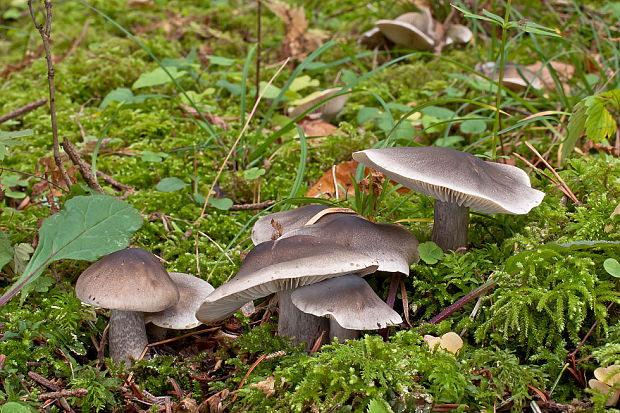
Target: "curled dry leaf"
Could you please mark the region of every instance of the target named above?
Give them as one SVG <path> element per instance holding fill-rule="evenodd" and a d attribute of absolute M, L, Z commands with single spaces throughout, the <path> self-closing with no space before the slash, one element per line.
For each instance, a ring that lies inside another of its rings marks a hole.
<path fill-rule="evenodd" d="M 202 114 L 204 117 L 210 124 L 220 128 L 226 131 L 230 130 L 230 127 L 224 119 L 216 115 L 208 113 L 203 112 Z M 200 114 L 193 107 L 186 105 L 180 102 L 179 104 L 187 114 L 197 119 L 200 119 Z"/>
<path fill-rule="evenodd" d="M 299 125 L 307 138 L 314 137 L 323 137 L 331 135 L 345 135 L 344 132 L 340 131 L 338 127 L 335 126 L 320 119 L 315 120 L 302 120 Z"/>
<path fill-rule="evenodd" d="M 263 381 L 259 381 L 258 383 L 254 383 L 250 384 L 250 387 L 252 387 L 256 388 L 260 390 L 265 394 L 266 398 L 268 398 L 275 393 L 274 387 L 275 383 L 275 380 L 273 376 L 269 376 Z"/>

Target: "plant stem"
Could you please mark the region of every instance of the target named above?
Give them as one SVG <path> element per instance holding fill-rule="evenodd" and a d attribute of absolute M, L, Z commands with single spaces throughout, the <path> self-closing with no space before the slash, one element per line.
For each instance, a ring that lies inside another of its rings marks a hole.
<path fill-rule="evenodd" d="M 504 22 L 502 25 L 502 38 L 500 52 L 500 60 L 499 75 L 496 98 L 496 107 L 495 118 L 493 126 L 492 147 L 492 159 L 497 160 L 496 151 L 496 141 L 498 138 L 497 134 L 499 129 L 501 120 L 500 117 L 500 109 L 502 88 L 503 76 L 505 61 L 505 49 L 507 41 L 506 30 L 507 32 L 507 26 L 509 22 L 509 17 L 511 4 L 511 0 L 507 0 Z"/>

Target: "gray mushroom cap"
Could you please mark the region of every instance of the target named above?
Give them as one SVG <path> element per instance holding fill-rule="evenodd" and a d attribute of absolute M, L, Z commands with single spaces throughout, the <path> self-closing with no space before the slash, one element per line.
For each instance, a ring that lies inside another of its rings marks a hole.
<path fill-rule="evenodd" d="M 298 309 L 306 313 L 321 317 L 333 318 L 343 328 L 353 330 L 374 330 L 402 323 L 401 317 L 383 301 L 379 298 L 365 280 L 354 274 L 349 274 L 296 289 L 291 295 L 292 302 Z"/>
<path fill-rule="evenodd" d="M 335 213 L 324 216 L 317 223 L 301 227 L 282 235 L 286 237 L 300 235 L 309 235 L 335 242 L 356 252 L 367 255 L 377 260 L 379 265 L 378 271 L 399 272 L 408 275 L 410 264 L 419 261 L 418 242 L 415 236 L 405 228 L 393 224 L 379 223 L 373 223 L 358 215 Z"/>
<path fill-rule="evenodd" d="M 329 208 L 327 205 L 305 205 L 291 210 L 278 212 L 269 214 L 262 217 L 257 220 L 252 229 L 252 242 L 257 245 L 263 242 L 273 240 L 276 232 L 271 222 L 273 220 L 283 227 L 283 233 L 287 233 L 293 230 L 303 226 L 313 217 L 322 210 Z"/>
<path fill-rule="evenodd" d="M 541 203 L 545 194 L 532 188 L 527 174 L 517 167 L 496 163 L 486 162 L 468 153 L 441 147 L 394 147 L 381 149 L 370 149 L 354 153 L 353 158 L 359 162 L 380 171 L 390 178 L 406 187 L 444 202 L 450 202 L 483 213 L 525 214 Z"/>
<path fill-rule="evenodd" d="M 343 108 L 350 94 L 344 94 L 329 100 L 328 99 L 340 91 L 342 89 L 338 87 L 325 90 L 320 92 L 318 96 L 294 108 L 291 108 L 289 115 L 292 117 L 297 117 L 307 110 L 321 102 L 325 101 L 326 102 L 317 107 L 308 114 L 314 114 L 328 122 L 333 120 Z"/>
<path fill-rule="evenodd" d="M 457 24 L 451 24 L 446 31 L 446 45 L 449 45 L 453 43 L 461 44 L 465 44 L 470 42 L 473 38 L 473 34 L 469 28 L 463 25 Z"/>
<path fill-rule="evenodd" d="M 377 261 L 363 254 L 356 253 L 337 244 L 309 236 L 302 235 L 260 243 L 246 257 L 237 274 L 232 280 L 219 287 L 205 299 L 195 315 L 197 319 L 205 323 L 214 322 L 227 318 L 247 302 L 283 290 L 288 290 L 352 272 L 357 272 L 364 275 L 375 271 L 378 266 Z"/>
<path fill-rule="evenodd" d="M 378 20 L 375 24 L 385 36 L 394 43 L 410 49 L 423 51 L 428 50 L 432 50 L 435 42 L 434 39 L 412 24 L 403 21 L 393 20 Z"/>
<path fill-rule="evenodd" d="M 197 310 L 207 296 L 214 291 L 214 287 L 202 279 L 188 274 L 176 272 L 171 272 L 169 275 L 178 288 L 180 296 L 179 302 L 175 305 L 159 312 L 145 314 L 145 323 L 152 323 L 160 327 L 171 329 L 190 329 L 196 327 L 202 323 L 194 316 Z"/>
<path fill-rule="evenodd" d="M 75 289 L 77 297 L 82 301 L 91 305 L 114 310 L 146 312 L 154 312 L 163 310 L 179 302 L 179 293 L 176 286 L 156 256 L 142 248 L 127 248 L 108 255 L 88 267 L 78 278 Z"/>
<path fill-rule="evenodd" d="M 529 87 L 536 89 L 540 89 L 543 87 L 543 83 L 539 77 L 538 73 L 531 70 L 524 66 L 511 62 L 506 62 L 504 66 L 504 73 L 502 79 L 502 84 L 512 90 L 517 92 L 525 90 Z M 493 62 L 485 62 L 476 64 L 476 70 L 488 77 L 491 77 L 495 82 L 499 81 L 499 67 Z"/>

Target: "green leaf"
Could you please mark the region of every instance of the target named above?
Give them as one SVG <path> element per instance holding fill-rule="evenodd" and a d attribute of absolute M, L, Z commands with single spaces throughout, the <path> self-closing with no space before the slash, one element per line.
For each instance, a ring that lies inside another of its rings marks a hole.
<path fill-rule="evenodd" d="M 13 262 L 14 270 L 16 274 L 22 274 L 28 263 L 33 252 L 34 252 L 34 248 L 28 243 L 19 243 L 14 246 L 13 251 Z"/>
<path fill-rule="evenodd" d="M 161 192 L 165 192 L 167 193 L 176 191 L 184 188 L 188 186 L 189 184 L 176 177 L 167 177 L 169 178 L 164 178 L 157 183 L 156 189 Z"/>
<path fill-rule="evenodd" d="M 614 136 L 616 129 L 616 123 L 613 117 L 606 107 L 607 100 L 602 96 L 596 96 L 591 99 L 586 99 L 585 103 L 586 107 L 586 116 L 587 116 L 585 124 L 586 132 L 586 137 L 596 142 L 599 142 L 608 136 Z"/>
<path fill-rule="evenodd" d="M 447 120 L 451 119 L 455 117 L 455 112 L 449 109 L 437 106 L 429 106 L 422 109 L 421 108 L 421 112 L 426 115 L 434 117 L 440 120 Z"/>
<path fill-rule="evenodd" d="M 246 180 L 254 180 L 262 176 L 266 173 L 265 169 L 256 167 L 253 167 L 244 171 L 243 172 L 243 178 Z"/>
<path fill-rule="evenodd" d="M 311 87 L 316 87 L 320 84 L 318 79 L 312 79 L 309 75 L 305 75 L 296 77 L 289 87 L 289 90 L 297 92 L 306 88 Z"/>
<path fill-rule="evenodd" d="M 29 136 L 33 134 L 33 129 L 25 129 L 27 130 L 15 131 L 8 132 L 6 131 L 0 131 L 0 161 L 4 159 L 9 153 L 7 148 L 13 146 L 24 143 L 15 139 L 20 137 Z"/>
<path fill-rule="evenodd" d="M 453 135 L 445 137 L 438 138 L 434 141 L 433 145 L 435 146 L 446 147 L 450 148 L 450 147 L 454 148 L 460 142 L 464 140 L 465 139 L 461 136 L 457 135 Z"/>
<path fill-rule="evenodd" d="M 469 119 L 471 120 L 466 120 L 461 123 L 460 127 L 460 131 L 465 134 L 481 134 L 486 130 L 487 126 L 485 121 L 478 119 Z"/>
<path fill-rule="evenodd" d="M 229 66 L 233 65 L 236 61 L 235 59 L 232 59 L 224 57 L 219 56 L 207 55 L 206 58 L 208 58 L 210 64 L 222 66 Z"/>
<path fill-rule="evenodd" d="M 380 112 L 377 108 L 373 107 L 364 107 L 359 110 L 357 117 L 357 121 L 358 125 L 360 125 L 368 121 L 373 120 L 380 116 Z"/>
<path fill-rule="evenodd" d="M 263 89 L 264 91 L 263 98 L 268 99 L 275 99 L 280 94 L 281 90 L 281 89 L 277 87 L 272 84 L 269 85 L 266 83 L 268 82 L 261 81 L 260 84 L 260 93 L 263 93 Z M 266 90 L 264 89 L 268 85 Z"/>
<path fill-rule="evenodd" d="M 26 284 L 37 278 L 50 263 L 62 259 L 72 259 L 93 261 L 102 256 L 127 247 L 131 236 L 141 227 L 143 220 L 139 213 L 126 202 L 111 197 L 100 195 L 74 197 L 67 201 L 63 210 L 49 217 L 43 222 L 39 231 L 39 243 L 32 257 L 21 276 L 14 282 L 0 299 L 0 307 L 4 304 Z"/>
<path fill-rule="evenodd" d="M 572 113 L 569 119 L 567 130 L 567 136 L 562 144 L 561 161 L 564 162 L 572 152 L 578 139 L 581 135 L 585 126 L 586 116 L 586 109 L 584 99 L 574 106 Z"/>
<path fill-rule="evenodd" d="M 138 104 L 143 102 L 147 99 L 152 98 L 168 98 L 168 95 L 156 94 L 146 94 L 134 95 L 130 89 L 126 88 L 117 88 L 107 94 L 99 106 L 99 108 L 103 110 L 113 102 L 123 102 L 129 104 Z"/>
<path fill-rule="evenodd" d="M 242 86 L 238 84 L 232 83 L 227 80 L 223 79 L 221 79 L 216 82 L 216 87 L 221 87 L 225 89 L 234 96 L 241 96 L 242 90 Z"/>
<path fill-rule="evenodd" d="M 8 238 L 4 232 L 0 229 L 0 272 L 3 268 L 3 267 L 11 261 L 13 257 L 13 249 Z"/>
<path fill-rule="evenodd" d="M 1 413 L 31 413 L 32 411 L 29 407 L 23 404 L 16 402 L 7 402 L 2 408 Z"/>
<path fill-rule="evenodd" d="M 169 157 L 169 155 L 165 153 L 161 152 L 159 152 L 155 153 L 151 151 L 145 150 L 140 153 L 141 159 L 147 162 L 152 162 L 156 163 L 160 162 L 165 158 Z"/>
<path fill-rule="evenodd" d="M 410 138 L 415 135 L 415 128 L 406 119 L 404 121 L 397 125 L 393 131 L 391 135 L 394 139 L 406 139 Z"/>
<path fill-rule="evenodd" d="M 443 256 L 443 252 L 433 241 L 429 241 L 423 243 L 418 246 L 418 249 L 420 257 L 425 263 L 430 264 L 434 264 L 438 262 Z"/>
<path fill-rule="evenodd" d="M 385 400 L 381 399 L 372 399 L 368 405 L 367 409 L 367 413 L 393 413 L 393 411 L 389 405 Z"/>
<path fill-rule="evenodd" d="M 232 207 L 233 203 L 232 199 L 226 198 L 209 198 L 209 202 L 208 200 L 209 205 L 221 210 L 228 210 Z"/>
<path fill-rule="evenodd" d="M 139 78 L 133 83 L 132 88 L 135 89 L 146 87 L 156 86 L 171 83 L 175 78 L 175 80 L 184 76 L 188 73 L 184 71 L 179 71 L 175 66 L 171 66 L 165 68 L 168 72 L 167 74 L 163 67 L 159 67 L 152 71 L 148 73 L 141 74 Z"/>
<path fill-rule="evenodd" d="M 613 276 L 613 277 L 620 278 L 620 264 L 616 259 L 612 258 L 609 258 L 604 261 L 603 265 L 605 269 L 609 274 Z"/>

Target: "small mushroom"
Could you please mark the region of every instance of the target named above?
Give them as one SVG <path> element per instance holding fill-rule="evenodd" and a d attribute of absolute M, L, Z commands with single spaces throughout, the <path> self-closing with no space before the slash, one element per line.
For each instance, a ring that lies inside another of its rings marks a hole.
<path fill-rule="evenodd" d="M 605 394 L 609 394 L 613 386 L 620 381 L 620 365 L 613 365 L 605 368 L 601 367 L 595 369 L 594 373 L 595 379 L 589 379 L 589 387 L 595 389 Z M 606 406 L 610 407 L 615 406 L 620 398 L 620 388 L 616 388 L 609 396 L 607 400 Z"/>
<path fill-rule="evenodd" d="M 219 287 L 207 297 L 198 310 L 196 316 L 202 323 L 212 323 L 227 318 L 247 302 L 279 291 L 284 292 L 279 296 L 280 312 L 278 330 L 279 334 L 295 337 L 298 342 L 310 343 L 317 333 L 315 324 L 309 326 L 296 320 L 297 314 L 292 310 L 293 306 L 287 298 L 287 292 L 296 288 L 353 272 L 364 275 L 376 271 L 377 261 L 365 255 L 354 252 L 335 243 L 310 236 L 300 235 L 261 243 L 249 252 L 235 277 L 230 281 Z"/>
<path fill-rule="evenodd" d="M 329 100 L 327 100 L 341 90 L 341 88 L 332 88 L 326 90 L 314 93 L 300 101 L 298 106 L 289 109 L 289 115 L 294 118 L 300 115 L 321 102 L 325 101 L 326 102 L 311 111 L 308 115 L 313 118 L 320 118 L 327 122 L 333 121 L 343 108 L 350 94 L 344 94 Z"/>
<path fill-rule="evenodd" d="M 525 91 L 529 87 L 536 89 L 541 89 L 543 84 L 538 75 L 538 73 L 526 67 L 510 62 L 505 62 L 504 67 L 504 73 L 502 79 L 502 85 L 515 92 Z M 494 61 L 476 64 L 476 70 L 497 82 L 499 81 L 499 68 Z"/>
<path fill-rule="evenodd" d="M 437 344 L 439 349 L 443 349 L 455 354 L 463 347 L 463 340 L 457 333 L 453 332 L 448 332 L 441 337 L 437 337 L 430 335 L 426 335 L 423 337 L 425 342 L 427 343 L 432 352 L 436 350 Z"/>
<path fill-rule="evenodd" d="M 484 213 L 525 214 L 541 203 L 545 194 L 532 188 L 527 174 L 522 170 L 514 166 L 484 161 L 473 155 L 452 149 L 439 147 L 394 147 L 381 149 L 370 149 L 353 153 L 353 158 L 359 162 L 380 171 L 390 178 L 406 187 L 435 199 L 434 210 L 434 223 L 432 239 L 443 251 L 456 250 L 467 245 L 467 231 L 469 220 L 469 209 Z"/>
<path fill-rule="evenodd" d="M 387 38 L 396 44 L 403 46 L 409 49 L 423 51 L 432 50 L 436 40 L 428 34 L 432 32 L 425 32 L 425 28 L 416 27 L 417 24 L 423 27 L 429 27 L 420 13 L 408 13 L 393 20 L 379 20 L 374 24 L 383 34 Z"/>
<path fill-rule="evenodd" d="M 401 317 L 383 301 L 379 298 L 365 280 L 355 274 L 350 274 L 327 280 L 314 284 L 298 288 L 291 293 L 291 301 L 300 311 L 319 317 L 325 317 L 329 318 L 330 340 L 337 336 L 341 341 L 358 338 L 362 330 L 375 330 L 402 323 Z"/>
<path fill-rule="evenodd" d="M 88 267 L 78 278 L 75 289 L 77 297 L 83 302 L 95 306 L 111 309 L 109 334 L 110 356 L 115 362 L 137 360 L 148 343 L 144 320 L 144 313 L 161 311 L 176 304 L 179 300 L 178 289 L 156 256 L 143 249 L 137 248 L 128 248 L 108 255 Z"/>
<path fill-rule="evenodd" d="M 159 312 L 145 314 L 145 323 L 151 323 L 159 327 L 170 329 L 191 329 L 196 327 L 202 323 L 195 316 L 196 312 L 206 297 L 215 290 L 210 284 L 202 279 L 188 274 L 176 272 L 169 273 L 169 275 L 177 287 L 179 292 L 180 297 L 177 304 Z"/>

